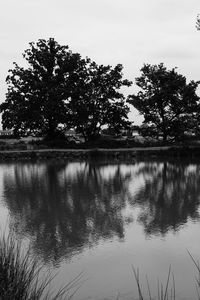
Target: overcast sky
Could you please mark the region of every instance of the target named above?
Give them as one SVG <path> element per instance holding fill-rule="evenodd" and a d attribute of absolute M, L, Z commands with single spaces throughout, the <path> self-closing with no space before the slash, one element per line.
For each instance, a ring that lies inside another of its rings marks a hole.
<path fill-rule="evenodd" d="M 60 45 L 68 45 L 72 51 L 80 53 L 83 57 L 88 56 L 100 64 L 109 64 L 113 66 L 120 62 L 124 67 L 124 77 L 134 81 L 135 77 L 139 76 L 141 67 L 145 63 L 157 64 L 163 62 L 169 68 L 178 67 L 178 72 L 184 75 L 189 79 L 200 80 L 200 32 L 195 29 L 196 16 L 200 11 L 200 0 L 195 0 L 0 0 L 0 102 L 4 101 L 6 89 L 5 79 L 14 61 L 21 65 L 23 64 L 22 52 L 29 47 L 28 43 L 42 38 L 47 39 L 52 36 Z M 137 124 L 142 119 L 133 111 L 130 116 Z M 131 94 L 136 90 L 133 85 L 127 92 Z"/>

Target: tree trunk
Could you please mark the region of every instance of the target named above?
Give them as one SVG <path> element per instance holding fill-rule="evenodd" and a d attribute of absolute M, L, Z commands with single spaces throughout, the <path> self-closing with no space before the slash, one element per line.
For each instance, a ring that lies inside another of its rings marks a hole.
<path fill-rule="evenodd" d="M 54 139 L 56 137 L 57 133 L 57 126 L 54 120 L 50 119 L 48 122 L 48 127 L 46 133 L 46 138 L 49 139 Z"/>
<path fill-rule="evenodd" d="M 165 131 L 163 133 L 163 142 L 166 142 L 167 140 L 167 135 Z"/>

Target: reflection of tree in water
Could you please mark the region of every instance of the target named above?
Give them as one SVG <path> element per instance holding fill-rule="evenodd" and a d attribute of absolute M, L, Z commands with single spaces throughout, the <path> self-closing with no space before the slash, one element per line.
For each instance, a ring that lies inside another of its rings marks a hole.
<path fill-rule="evenodd" d="M 195 220 L 199 218 L 198 210 L 200 199 L 200 165 L 196 165 L 148 162 L 131 165 L 124 169 L 120 164 L 112 164 L 84 163 L 53 164 L 15 164 L 12 171 L 4 176 L 4 198 L 10 211 L 12 225 L 17 234 L 30 237 L 35 254 L 41 256 L 44 260 L 57 262 L 65 256 L 69 258 L 74 253 L 97 243 L 101 239 L 117 237 L 124 238 L 124 226 L 127 221 L 123 213 L 127 198 L 131 205 L 139 205 L 142 209 L 139 214 L 138 220 L 144 227 L 146 234 L 164 234 L 169 230 L 178 230 L 181 225 L 187 222 L 188 218 Z"/>
<path fill-rule="evenodd" d="M 116 236 L 123 239 L 124 233 L 124 219 L 122 215 L 122 209 L 125 205 L 125 199 L 124 195 L 126 188 L 126 183 L 130 178 L 130 174 L 121 175 L 119 166 L 115 165 L 112 176 L 105 179 L 102 173 L 102 167 L 91 163 L 71 163 L 67 164 L 19 164 L 15 165 L 13 174 L 7 174 L 4 178 L 4 194 L 6 203 L 11 213 L 12 225 L 17 233 L 31 238 L 34 251 L 37 255 L 41 255 L 45 260 L 58 262 L 63 256 L 69 257 L 72 251 L 79 251 L 85 246 L 90 246 L 97 242 L 101 238 L 109 238 Z"/>
<path fill-rule="evenodd" d="M 144 177 L 145 184 L 144 185 L 135 196 L 133 201 L 143 207 L 143 210 L 138 219 L 143 225 L 147 234 L 154 234 L 159 233 L 164 234 L 170 229 L 177 231 L 181 225 L 187 222 L 188 218 L 195 220 L 199 218 L 198 208 L 200 201 L 200 165 L 178 164 L 166 163 L 145 163 L 137 172 Z"/>

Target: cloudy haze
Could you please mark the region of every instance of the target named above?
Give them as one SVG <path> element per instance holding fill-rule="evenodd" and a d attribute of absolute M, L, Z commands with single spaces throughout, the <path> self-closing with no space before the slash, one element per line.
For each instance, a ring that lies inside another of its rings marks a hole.
<path fill-rule="evenodd" d="M 121 62 L 124 67 L 124 74 L 125 78 L 132 80 L 139 75 L 143 63 L 157 64 L 163 61 L 167 67 L 178 67 L 178 71 L 189 79 L 200 80 L 200 34 L 195 27 L 196 16 L 200 11 L 200 0 L 56 0 L 1 0 L 0 7 L 0 39 L 1 43 L 0 52 L 0 102 L 4 101 L 6 89 L 5 79 L 8 73 L 8 69 L 12 67 L 12 62 L 16 61 L 19 65 L 23 65 L 22 52 L 28 48 L 28 43 L 39 39 L 52 37 L 62 45 L 68 45 L 72 51 L 80 53 L 83 57 L 87 56 L 99 63 L 114 65 Z M 130 116 L 138 123 L 141 119 L 134 110 Z M 134 85 L 126 93 L 132 93 L 136 90 Z"/>

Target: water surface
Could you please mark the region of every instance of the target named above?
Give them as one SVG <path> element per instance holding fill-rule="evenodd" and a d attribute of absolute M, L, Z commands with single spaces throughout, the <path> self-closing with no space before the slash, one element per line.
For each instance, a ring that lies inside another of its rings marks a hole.
<path fill-rule="evenodd" d="M 136 286 L 132 270 L 132 266 L 140 269 L 142 287 L 147 295 L 146 281 L 145 277 L 147 273 L 153 296 L 157 294 L 157 280 L 165 282 L 170 264 L 174 273 L 178 300 L 191 299 L 197 299 L 195 288 L 195 269 L 188 254 L 187 249 L 192 253 L 195 258 L 200 258 L 200 242 L 199 238 L 200 228 L 200 164 L 183 161 L 176 162 L 162 161 L 113 162 L 109 161 L 83 161 L 85 162 L 45 163 L 8 163 L 0 165 L 0 222 L 2 229 L 6 226 L 13 230 L 17 238 L 30 245 L 32 254 L 44 263 L 46 267 L 58 272 L 53 288 L 57 288 L 69 281 L 83 271 L 83 286 L 76 292 L 75 300 L 90 299 L 96 300 L 105 299 L 116 299 L 119 293 L 119 299 L 129 300 L 138 298 Z"/>

